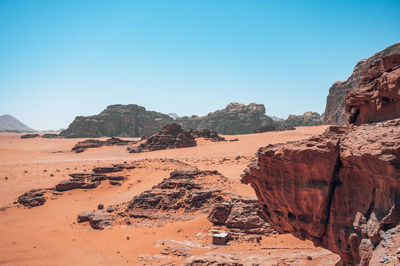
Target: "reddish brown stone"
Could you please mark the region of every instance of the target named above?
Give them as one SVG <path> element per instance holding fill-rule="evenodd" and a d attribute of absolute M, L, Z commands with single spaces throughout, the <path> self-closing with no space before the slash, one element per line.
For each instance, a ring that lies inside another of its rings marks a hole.
<path fill-rule="evenodd" d="M 350 77 L 345 81 L 338 81 L 333 84 L 329 90 L 329 94 L 327 98 L 323 121 L 324 124 L 336 124 L 347 125 L 349 118 L 349 113 L 347 113 L 345 109 L 346 93 L 354 89 L 359 88 L 361 82 L 362 82 L 365 72 L 373 65 L 378 61 L 386 57 L 393 55 L 400 55 L 400 43 L 396 43 L 377 53 L 367 59 L 360 60 L 354 68 L 354 70 Z"/>
<path fill-rule="evenodd" d="M 356 88 L 348 92 L 346 96 L 346 111 L 350 113 L 349 124 L 359 124 L 383 121 L 400 117 L 400 54 L 394 54 L 380 59 L 376 61 L 365 71 L 359 86 Z"/>
<path fill-rule="evenodd" d="M 258 198 L 263 207 L 262 210 L 273 227 L 280 232 L 289 232 L 302 239 L 308 239 L 340 255 L 344 263 L 367 265 L 375 246 L 379 244 L 383 232 L 398 225 L 400 221 L 400 119 L 373 124 L 367 124 L 352 128 L 338 129 L 331 129 L 322 135 L 308 140 L 272 145 L 260 149 L 256 160 L 251 163 L 243 176 L 243 182 L 250 183 L 255 190 Z"/>

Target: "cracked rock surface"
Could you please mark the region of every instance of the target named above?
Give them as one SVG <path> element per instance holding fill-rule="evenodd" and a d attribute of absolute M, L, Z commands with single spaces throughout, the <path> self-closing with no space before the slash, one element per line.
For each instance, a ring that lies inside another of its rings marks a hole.
<path fill-rule="evenodd" d="M 272 145 L 259 149 L 257 157 L 245 171 L 241 182 L 252 184 L 263 210 L 271 225 L 279 232 L 293 234 L 302 239 L 308 239 L 340 255 L 343 263 L 367 265 L 372 255 L 373 251 L 382 239 L 381 235 L 386 231 L 399 225 L 400 215 L 400 118 L 383 122 L 346 128 L 332 127 L 322 135 L 305 140 Z"/>

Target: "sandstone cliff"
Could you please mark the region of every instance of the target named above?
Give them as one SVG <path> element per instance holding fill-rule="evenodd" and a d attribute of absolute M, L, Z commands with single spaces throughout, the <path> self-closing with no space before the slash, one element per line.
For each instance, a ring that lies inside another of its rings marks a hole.
<path fill-rule="evenodd" d="M 138 137 L 145 135 L 150 135 L 162 129 L 167 124 L 174 123 L 174 119 L 164 114 L 152 111 L 148 111 L 143 107 L 132 104 L 129 105 L 110 105 L 98 115 L 84 117 L 80 116 L 76 117 L 74 121 L 70 124 L 68 128 L 60 133 L 61 136 L 72 138 L 85 137 L 119 136 Z"/>
<path fill-rule="evenodd" d="M 382 247 L 381 242 L 391 229 L 399 225 L 400 221 L 400 133 L 400 104 L 399 100 L 400 86 L 400 61 L 398 55 L 386 55 L 369 64 L 360 77 L 358 86 L 346 94 L 346 109 L 349 113 L 349 127 L 331 127 L 323 134 L 306 140 L 273 145 L 259 149 L 256 158 L 245 171 L 242 181 L 251 184 L 256 193 L 264 213 L 273 227 L 279 232 L 289 232 L 302 239 L 307 239 L 340 255 L 343 263 L 347 265 L 368 265 L 372 258 L 381 257 L 376 254 Z M 382 261 L 400 263 L 399 258 L 386 256 Z M 393 241 L 399 249 L 400 241 Z"/>
<path fill-rule="evenodd" d="M 372 250 L 380 241 L 380 231 L 389 229 L 399 224 L 400 212 L 400 184 L 398 179 L 400 175 L 400 119 L 377 124 L 365 125 L 352 129 L 333 128 L 323 135 L 306 140 L 268 146 L 259 150 L 257 160 L 250 165 L 243 177 L 243 182 L 252 184 L 269 222 L 278 232 L 291 233 L 302 239 L 308 239 L 340 255 L 343 261 L 350 264 L 357 264 L 363 261 L 368 263 Z"/>
<path fill-rule="evenodd" d="M 374 62 L 364 73 L 360 82 L 360 86 L 348 92 L 346 96 L 346 111 L 350 113 L 349 122 L 351 124 L 360 124 L 386 120 L 400 117 L 400 53 L 384 57 Z"/>
<path fill-rule="evenodd" d="M 348 119 L 349 115 L 345 110 L 345 96 L 348 91 L 354 89 L 358 88 L 362 79 L 364 72 L 373 64 L 378 60 L 382 59 L 382 58 L 397 54 L 400 54 L 400 42 L 388 47 L 382 51 L 377 53 L 371 57 L 367 59 L 361 60 L 355 67 L 353 72 L 349 78 L 345 82 L 339 81 L 335 82 L 329 90 L 329 94 L 327 100 L 326 107 L 323 120 L 324 124 L 339 124 L 343 125 L 347 124 Z"/>

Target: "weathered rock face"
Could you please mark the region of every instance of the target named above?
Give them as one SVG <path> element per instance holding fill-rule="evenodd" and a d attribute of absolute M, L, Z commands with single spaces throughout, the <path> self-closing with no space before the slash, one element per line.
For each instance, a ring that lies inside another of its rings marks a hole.
<path fill-rule="evenodd" d="M 114 222 L 114 216 L 110 214 L 103 210 L 93 210 L 89 211 L 85 211 L 77 215 L 77 222 L 80 223 L 88 221 L 93 229 L 102 230 L 107 227 L 113 226 L 112 225 L 113 220 Z"/>
<path fill-rule="evenodd" d="M 251 163 L 243 176 L 243 181 L 252 185 L 262 206 L 262 210 L 273 227 L 280 232 L 289 232 L 302 239 L 308 239 L 340 255 L 344 263 L 367 265 L 373 250 L 380 242 L 382 232 L 394 227 L 400 223 L 400 119 L 378 123 L 346 128 L 333 127 L 321 136 L 313 137 L 307 140 L 272 145 L 259 149 L 256 160 Z"/>
<path fill-rule="evenodd" d="M 284 128 L 288 128 L 302 126 L 315 126 L 320 125 L 322 124 L 321 115 L 315 112 L 309 111 L 310 112 L 306 112 L 302 115 L 290 115 L 284 123 L 283 129 Z"/>
<path fill-rule="evenodd" d="M 139 137 L 145 135 L 150 135 L 157 131 L 161 130 L 166 124 L 173 123 L 174 119 L 164 114 L 152 111 L 148 111 L 143 107 L 132 104 L 130 105 L 110 105 L 98 115 L 84 117 L 80 116 L 76 117 L 74 121 L 70 124 L 68 128 L 60 133 L 61 136 L 71 138 L 86 137 L 117 136 Z"/>
<path fill-rule="evenodd" d="M 378 61 L 386 57 L 389 57 L 393 55 L 400 54 L 400 42 L 388 47 L 382 51 L 377 53 L 371 57 L 367 59 L 362 60 L 357 63 L 351 76 L 344 82 L 340 81 L 335 82 L 329 90 L 329 94 L 327 98 L 327 102 L 323 120 L 324 124 L 339 124 L 344 125 L 348 123 L 349 115 L 345 110 L 345 96 L 348 91 L 355 89 L 359 87 L 360 83 L 363 79 L 364 73 L 373 65 Z"/>
<path fill-rule="evenodd" d="M 182 125 L 183 129 L 193 129 L 197 130 L 204 129 L 214 130 L 221 134 L 227 135 L 236 134 L 246 134 L 251 133 L 262 125 L 272 124 L 273 120 L 265 115 L 265 108 L 263 104 L 250 103 L 249 105 L 246 105 L 238 103 L 229 103 L 225 109 L 215 111 L 205 116 L 201 117 L 194 116 L 177 118 L 176 122 Z"/>
<path fill-rule="evenodd" d="M 376 61 L 365 71 L 358 88 L 356 88 L 348 92 L 346 96 L 346 111 L 350 113 L 349 122 L 351 124 L 359 124 L 375 122 L 398 118 L 400 117 L 400 53 L 384 57 Z"/>

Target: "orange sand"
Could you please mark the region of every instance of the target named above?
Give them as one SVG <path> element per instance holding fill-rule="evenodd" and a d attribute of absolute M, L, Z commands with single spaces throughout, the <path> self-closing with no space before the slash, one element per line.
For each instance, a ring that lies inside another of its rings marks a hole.
<path fill-rule="evenodd" d="M 156 242 L 162 240 L 187 241 L 199 245 L 190 249 L 192 255 L 214 252 L 263 256 L 268 256 L 264 265 L 272 265 L 281 262 L 308 265 L 334 265 L 339 257 L 321 248 L 315 248 L 311 242 L 299 240 L 290 235 L 263 237 L 260 244 L 245 242 L 231 241 L 229 246 L 215 246 L 211 244 L 211 235 L 212 225 L 207 219 L 206 215 L 201 215 L 192 220 L 176 222 L 161 226 L 139 225 L 116 225 L 101 231 L 93 230 L 86 224 L 76 224 L 77 213 L 96 208 L 99 203 L 106 205 L 124 202 L 157 184 L 179 166 L 168 163 L 162 163 L 155 161 L 143 161 L 144 168 L 137 168 L 131 171 L 128 179 L 120 186 L 112 186 L 105 182 L 95 189 L 70 191 L 54 200 L 48 199 L 44 205 L 30 209 L 12 207 L 0 212 L 0 265 L 158 265 L 169 263 L 179 265 L 187 259 L 173 255 L 161 256 L 160 251 L 165 248 Z M 236 193 L 243 196 L 256 197 L 250 186 L 240 184 L 240 175 L 259 147 L 269 144 L 307 138 L 323 132 L 327 126 L 318 127 L 299 127 L 294 131 L 272 132 L 257 134 L 230 136 L 224 136 L 228 139 L 238 138 L 239 142 L 210 142 L 199 138 L 197 147 L 159 151 L 137 154 L 128 154 L 125 146 L 90 149 L 80 154 L 70 153 L 71 148 L 81 139 L 20 139 L 21 134 L 11 133 L 0 133 L 0 207 L 12 203 L 17 197 L 30 189 L 53 186 L 62 180 L 69 179 L 68 174 L 91 170 L 94 167 L 146 159 L 168 158 L 178 160 L 196 166 L 200 169 L 216 170 L 236 182 L 233 188 Z M 307 260 L 307 255 L 311 255 L 314 260 Z"/>

